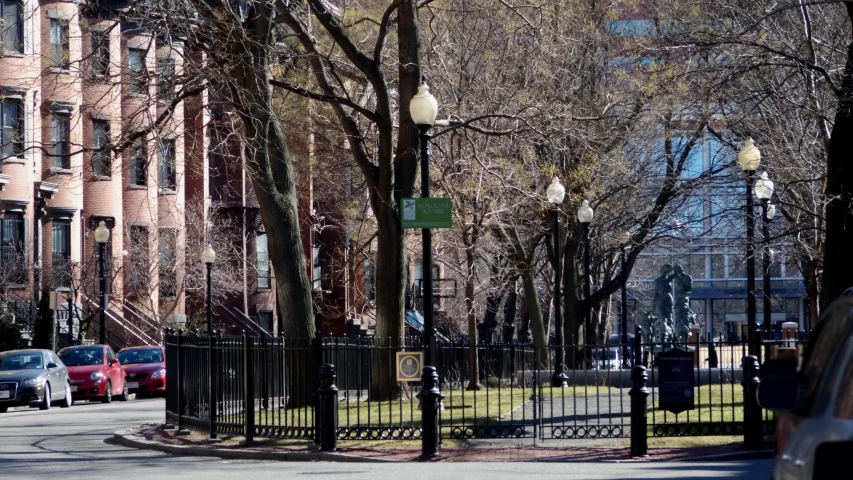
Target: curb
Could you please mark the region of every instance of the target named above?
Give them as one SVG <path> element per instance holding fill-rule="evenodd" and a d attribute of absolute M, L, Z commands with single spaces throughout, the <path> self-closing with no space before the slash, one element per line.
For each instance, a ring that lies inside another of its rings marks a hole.
<path fill-rule="evenodd" d="M 399 463 L 393 460 L 369 458 L 330 452 L 287 452 L 253 451 L 191 446 L 169 445 L 158 442 L 140 438 L 130 434 L 128 430 L 119 430 L 114 433 L 113 442 L 122 446 L 144 450 L 149 450 L 178 455 L 215 457 L 234 460 L 259 460 L 274 461 L 315 462 L 320 461 L 346 463 Z"/>
<path fill-rule="evenodd" d="M 682 462 L 692 462 L 697 461 L 701 462 L 708 461 L 723 461 L 746 460 L 767 459 L 771 459 L 775 458 L 775 450 L 758 450 L 756 451 L 736 452 L 721 454 L 717 454 L 679 459 L 673 461 Z"/>

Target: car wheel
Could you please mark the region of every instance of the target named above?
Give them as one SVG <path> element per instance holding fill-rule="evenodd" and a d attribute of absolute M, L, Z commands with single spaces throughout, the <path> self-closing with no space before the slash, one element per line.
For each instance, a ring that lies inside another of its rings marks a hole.
<path fill-rule="evenodd" d="M 50 384 L 46 382 L 44 390 L 44 397 L 43 401 L 39 405 L 39 410 L 49 410 L 51 406 L 51 393 Z"/>
<path fill-rule="evenodd" d="M 71 392 L 71 388 L 70 383 L 66 383 L 65 398 L 57 404 L 62 408 L 69 408 L 73 404 L 73 400 Z"/>
<path fill-rule="evenodd" d="M 4 406 L 2 407 L 0 407 L 0 413 L 6 413 L 8 409 L 8 407 Z"/>
<path fill-rule="evenodd" d="M 104 403 L 111 403 L 112 399 L 111 382 L 108 381 L 106 385 L 106 391 L 102 401 Z"/>
<path fill-rule="evenodd" d="M 124 402 L 129 400 L 129 394 L 127 382 L 125 380 L 121 396 L 118 397 L 118 400 Z"/>

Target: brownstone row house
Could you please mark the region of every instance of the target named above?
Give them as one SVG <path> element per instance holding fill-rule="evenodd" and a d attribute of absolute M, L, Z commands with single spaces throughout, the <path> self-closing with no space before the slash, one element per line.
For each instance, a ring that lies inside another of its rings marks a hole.
<path fill-rule="evenodd" d="M 93 231 L 102 220 L 112 233 L 105 248 L 110 298 L 107 327 L 116 345 L 158 342 L 164 326 L 203 326 L 205 269 L 200 258 L 205 244 L 214 243 L 219 259 L 213 267 L 217 326 L 233 331 L 245 330 L 258 334 L 274 334 L 279 330 L 274 278 L 266 248 L 266 237 L 238 140 L 231 135 L 227 105 L 217 102 L 209 91 L 182 99 L 177 96 L 187 56 L 177 41 L 162 45 L 137 25 L 119 23 L 113 13 L 124 5 L 114 2 L 98 1 L 99 8 L 81 7 L 76 3 L 3 0 L 0 6 L 0 114 L 2 143 L 0 170 L 0 239 L 0 284 L 6 301 L 20 321 L 26 317 L 20 304 L 32 306 L 46 291 L 54 297 L 51 302 L 61 314 L 68 297 L 74 306 L 71 321 L 59 322 L 60 333 L 77 339 L 96 338 L 93 319 L 98 304 L 97 257 Z M 369 334 L 371 266 L 348 257 L 351 247 L 345 224 L 333 214 L 316 214 L 310 171 L 300 176 L 300 211 L 309 275 L 317 292 L 318 326 L 326 335 Z M 312 156 L 311 137 L 293 141 L 294 156 Z M 150 133 L 138 134 L 170 108 L 169 120 Z M 332 265 L 348 265 L 337 273 L 332 274 Z"/>

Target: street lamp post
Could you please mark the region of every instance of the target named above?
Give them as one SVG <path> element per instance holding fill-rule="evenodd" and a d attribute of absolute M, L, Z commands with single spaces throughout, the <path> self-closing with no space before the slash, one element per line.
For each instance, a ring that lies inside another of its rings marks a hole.
<path fill-rule="evenodd" d="M 594 216 L 594 213 L 587 200 L 583 200 L 581 207 L 577 210 L 577 216 L 578 220 L 583 226 L 584 260 L 584 280 L 583 284 L 584 302 L 584 319 L 585 345 L 587 352 L 588 361 L 592 361 L 590 347 L 594 342 L 591 330 L 591 310 L 590 299 L 591 295 L 590 278 L 590 251 L 589 228 Z"/>
<path fill-rule="evenodd" d="M 754 190 L 761 203 L 762 215 L 763 251 L 763 277 L 762 284 L 763 306 L 763 318 L 765 338 L 770 339 L 772 334 L 770 268 L 769 223 L 775 214 L 775 206 L 770 204 L 770 200 L 774 192 L 774 183 L 769 179 L 766 170 L 755 183 Z"/>
<path fill-rule="evenodd" d="M 443 396 L 440 392 L 438 372 L 435 367 L 435 357 L 433 303 L 431 230 L 425 227 L 422 231 L 422 256 L 424 319 L 424 347 L 423 390 L 419 393 L 422 403 L 423 429 L 422 438 L 422 458 L 434 458 L 439 456 L 439 404 Z M 421 198 L 429 198 L 429 151 L 430 130 L 435 123 L 438 106 L 437 101 L 430 93 L 427 85 L 423 82 L 418 88 L 418 93 L 410 100 L 409 107 L 412 120 L 419 129 L 421 174 L 422 185 Z M 472 336 L 476 332 L 469 332 Z"/>
<path fill-rule="evenodd" d="M 430 148 L 429 143 L 431 136 L 429 132 L 435 123 L 438 107 L 437 100 L 431 94 L 427 85 L 423 82 L 418 88 L 418 92 L 411 100 L 409 106 L 411 117 L 419 129 L 421 170 L 421 178 L 422 182 L 421 197 L 428 198 L 430 194 L 429 167 Z M 434 326 L 433 303 L 432 246 L 431 230 L 425 227 L 422 231 L 422 256 L 424 319 L 424 337 L 425 365 L 435 366 Z"/>
<path fill-rule="evenodd" d="M 627 282 L 628 276 L 626 268 L 626 259 L 627 249 L 631 242 L 632 237 L 630 232 L 624 231 L 619 236 L 619 241 L 621 253 L 621 272 L 622 276 L 621 295 L 621 309 L 620 328 L 622 348 L 622 368 L 627 368 L 631 366 L 628 360 L 627 306 Z"/>
<path fill-rule="evenodd" d="M 208 244 L 202 254 L 202 259 L 206 266 L 207 296 L 207 327 L 208 335 L 212 335 L 213 330 L 212 319 L 213 319 L 212 312 L 212 285 L 211 276 L 212 266 L 216 259 L 216 255 L 215 252 L 210 244 Z"/>
<path fill-rule="evenodd" d="M 554 270 L 554 307 L 556 354 L 551 384 L 555 387 L 567 387 L 568 378 L 564 372 L 564 347 L 563 320 L 561 310 L 561 257 L 560 253 L 561 247 L 558 205 L 563 202 L 565 195 L 565 189 L 556 176 L 547 189 L 546 193 L 548 201 L 552 206 L 553 218 L 553 236 L 555 265 Z"/>
<path fill-rule="evenodd" d="M 758 349 L 755 343 L 756 315 L 755 272 L 754 243 L 754 215 L 752 187 L 754 174 L 760 163 L 761 157 L 760 151 L 754 146 L 754 142 L 750 137 L 738 154 L 738 162 L 741 168 L 745 172 L 746 186 L 746 210 L 745 214 L 746 224 L 746 251 L 747 257 L 746 261 L 747 277 L 747 344 L 749 355 L 758 356 Z"/>
<path fill-rule="evenodd" d="M 94 231 L 95 241 L 98 245 L 99 251 L 99 271 L 100 277 L 99 281 L 100 297 L 99 328 L 99 344 L 106 345 L 106 327 L 105 323 L 106 315 L 106 311 L 108 304 L 106 262 L 105 263 L 106 246 L 110 237 L 110 231 L 102 220 Z"/>

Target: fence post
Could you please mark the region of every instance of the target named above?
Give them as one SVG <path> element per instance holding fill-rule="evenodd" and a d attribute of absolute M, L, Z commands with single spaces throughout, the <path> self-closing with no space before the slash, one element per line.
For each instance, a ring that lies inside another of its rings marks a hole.
<path fill-rule="evenodd" d="M 312 375 L 311 377 L 312 385 L 314 413 L 314 444 L 318 446 L 321 442 L 319 419 L 319 396 L 318 392 L 320 385 L 320 375 L 322 363 L 322 340 L 320 331 L 316 329 L 314 337 L 311 341 L 312 345 L 312 363 L 311 367 Z"/>
<path fill-rule="evenodd" d="M 757 399 L 757 392 L 760 381 L 758 377 L 759 363 L 757 356 L 748 355 L 743 358 L 743 379 L 742 383 L 743 387 L 744 403 L 744 444 L 747 449 L 759 449 L 763 434 L 763 425 L 761 408 Z"/>
<path fill-rule="evenodd" d="M 243 331 L 243 355 L 244 377 L 244 444 L 248 445 L 253 442 L 254 438 L 255 424 L 255 395 L 254 367 L 252 351 L 253 343 L 253 338 Z"/>
<path fill-rule="evenodd" d="M 632 366 L 643 365 L 642 337 L 642 327 L 638 325 L 635 328 L 635 333 L 633 349 L 634 357 L 634 361 Z"/>
<path fill-rule="evenodd" d="M 445 397 L 441 393 L 439 387 L 439 380 L 437 369 L 432 366 L 424 366 L 422 376 L 423 388 L 418 396 L 421 400 L 422 412 L 422 459 L 435 458 L 439 457 L 439 403 Z"/>
<path fill-rule="evenodd" d="M 216 430 L 217 408 L 217 390 L 218 356 L 216 348 L 217 339 L 217 335 L 214 331 L 210 331 L 208 339 L 209 353 L 209 403 L 208 407 L 209 429 L 209 438 L 206 440 L 210 443 L 215 443 L 221 441 L 217 437 Z"/>
<path fill-rule="evenodd" d="M 646 456 L 648 448 L 647 437 L 647 399 L 649 392 L 647 387 L 648 375 L 646 370 L 641 361 L 642 351 L 642 330 L 641 326 L 636 326 L 634 343 L 635 357 L 635 364 L 632 368 L 632 385 L 629 395 L 631 399 L 631 433 L 630 448 L 631 456 Z"/>
<path fill-rule="evenodd" d="M 321 367 L 320 374 L 320 386 L 318 390 L 319 402 L 318 421 L 320 436 L 320 447 L 321 451 L 335 451 L 337 443 L 338 417 L 337 407 L 338 399 L 338 389 L 335 384 L 336 374 L 334 364 L 325 364 Z"/>

